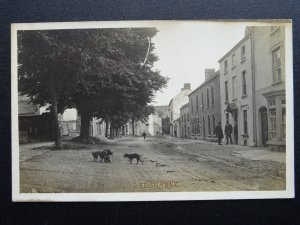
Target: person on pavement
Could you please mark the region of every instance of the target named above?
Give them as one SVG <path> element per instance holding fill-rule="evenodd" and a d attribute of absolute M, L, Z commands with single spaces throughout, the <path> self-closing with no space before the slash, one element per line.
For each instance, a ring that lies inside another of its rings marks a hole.
<path fill-rule="evenodd" d="M 224 136 L 223 137 L 223 132 L 220 120 L 218 123 L 218 124 L 215 129 L 215 133 L 218 139 L 218 144 L 221 145 L 222 145 L 221 143 Z"/>
<path fill-rule="evenodd" d="M 144 137 L 144 141 L 146 137 L 146 132 L 144 131 L 142 135 Z"/>
<path fill-rule="evenodd" d="M 226 121 L 225 130 L 226 140 L 226 144 L 229 144 L 229 140 L 230 140 L 230 144 L 233 144 L 231 135 L 233 130 L 233 128 L 231 124 L 230 124 L 228 120 Z"/>

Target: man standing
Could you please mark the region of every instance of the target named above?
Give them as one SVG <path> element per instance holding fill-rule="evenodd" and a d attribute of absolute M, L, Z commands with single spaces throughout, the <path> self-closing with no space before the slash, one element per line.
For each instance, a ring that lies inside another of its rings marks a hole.
<path fill-rule="evenodd" d="M 145 141 L 146 134 L 145 130 L 142 135 L 144 138 Z"/>
<path fill-rule="evenodd" d="M 218 139 L 218 144 L 221 145 L 222 145 L 221 143 L 224 136 L 223 137 L 223 132 L 220 120 L 218 123 L 218 124 L 215 129 L 215 133 Z"/>
<path fill-rule="evenodd" d="M 230 144 L 233 144 L 231 135 L 233 130 L 233 128 L 231 124 L 230 124 L 228 120 L 226 121 L 225 130 L 226 140 L 226 144 L 227 144 L 229 143 L 228 138 L 230 141 Z"/>

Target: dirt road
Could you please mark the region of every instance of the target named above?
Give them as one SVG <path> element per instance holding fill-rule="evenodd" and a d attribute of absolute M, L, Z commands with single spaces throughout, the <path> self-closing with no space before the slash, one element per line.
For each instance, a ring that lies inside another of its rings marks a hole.
<path fill-rule="evenodd" d="M 285 190 L 285 163 L 268 160 L 254 160 L 242 157 L 233 147 L 219 146 L 214 143 L 198 143 L 188 142 L 184 144 L 175 142 L 171 139 L 161 138 L 146 138 L 145 142 L 141 137 L 132 137 L 101 145 L 72 145 L 69 150 L 55 151 L 50 151 L 46 148 L 43 153 L 20 162 L 20 183 L 21 192 L 62 192 L 73 193 L 90 192 L 94 193 L 105 192 L 131 192 L 174 191 L 225 191 Z M 114 152 L 111 163 L 94 162 L 91 151 L 108 148 Z M 138 153 L 142 155 L 145 163 L 136 165 L 136 160 L 131 165 L 127 158 L 123 158 L 124 153 Z M 39 152 L 43 151 L 40 147 Z"/>

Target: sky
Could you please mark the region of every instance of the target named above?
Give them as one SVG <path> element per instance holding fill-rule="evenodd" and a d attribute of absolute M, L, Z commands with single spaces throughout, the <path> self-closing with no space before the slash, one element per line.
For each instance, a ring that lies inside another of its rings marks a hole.
<path fill-rule="evenodd" d="M 164 21 L 154 25 L 159 31 L 155 37 L 151 40 L 155 45 L 155 53 L 160 59 L 154 64 L 154 68 L 160 71 L 162 75 L 170 78 L 167 88 L 163 88 L 162 92 L 157 92 L 152 105 L 168 105 L 170 101 L 175 95 L 179 93 L 184 83 L 191 83 L 192 90 L 198 87 L 204 80 L 204 72 L 205 68 L 215 68 L 217 72 L 219 67 L 218 60 L 224 55 L 236 44 L 244 37 L 245 24 L 239 23 L 234 23 L 187 21 Z M 63 116 L 65 120 L 71 120 L 76 119 L 76 110 L 72 109 L 67 109 Z M 154 24 L 150 24 L 152 28 Z"/>
<path fill-rule="evenodd" d="M 219 67 L 218 60 L 223 56 L 236 44 L 244 37 L 245 24 L 231 23 L 221 23 L 186 21 L 180 22 L 176 21 L 176 22 L 156 26 L 159 31 L 155 37 L 151 40 L 155 45 L 155 52 L 159 59 L 154 65 L 154 68 L 160 71 L 161 75 L 169 77 L 168 87 L 162 90 L 162 92 L 157 92 L 154 100 L 153 105 L 168 105 L 170 101 L 175 95 L 179 93 L 184 83 L 191 83 L 191 88 L 192 90 L 198 87 L 204 80 L 204 70 L 207 68 L 215 68 L 217 72 Z"/>

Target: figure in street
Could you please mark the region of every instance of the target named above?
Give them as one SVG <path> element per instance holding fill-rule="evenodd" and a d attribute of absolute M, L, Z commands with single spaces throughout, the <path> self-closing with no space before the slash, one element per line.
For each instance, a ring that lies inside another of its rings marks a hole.
<path fill-rule="evenodd" d="M 146 137 L 146 132 L 144 131 L 142 135 L 144 137 L 144 141 Z"/>
<path fill-rule="evenodd" d="M 231 135 L 233 130 L 233 128 L 231 124 L 230 124 L 228 120 L 226 121 L 225 130 L 226 140 L 226 144 L 229 144 L 229 140 L 230 140 L 230 144 L 233 144 Z"/>
<path fill-rule="evenodd" d="M 218 123 L 218 124 L 215 129 L 215 133 L 218 139 L 218 144 L 221 145 L 223 144 L 221 143 L 224 136 L 223 137 L 223 132 L 220 120 Z"/>

